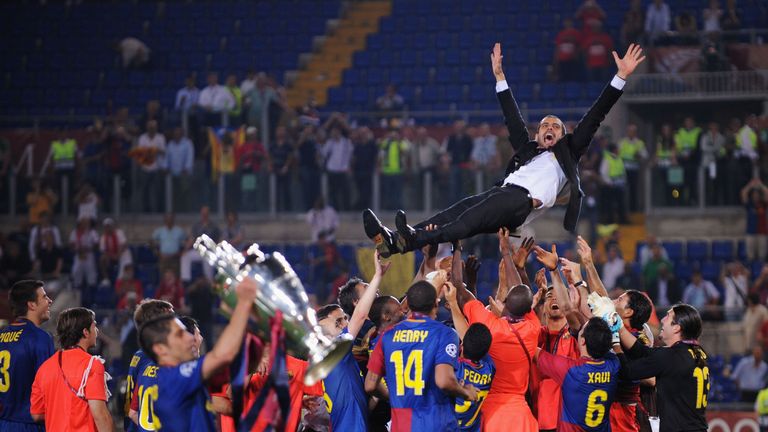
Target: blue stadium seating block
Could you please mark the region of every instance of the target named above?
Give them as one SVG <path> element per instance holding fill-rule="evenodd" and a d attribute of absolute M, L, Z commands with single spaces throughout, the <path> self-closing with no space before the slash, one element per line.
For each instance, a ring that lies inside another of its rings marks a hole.
<path fill-rule="evenodd" d="M 687 251 L 686 255 L 687 259 L 691 260 L 695 260 L 699 261 L 707 259 L 709 255 L 708 250 L 708 242 L 704 241 L 695 240 L 691 240 L 687 242 Z"/>
<path fill-rule="evenodd" d="M 733 259 L 734 255 L 734 245 L 733 241 L 729 240 L 716 240 L 712 242 L 712 258 L 717 260 L 721 260 L 728 261 Z"/>
<path fill-rule="evenodd" d="M 676 261 L 683 259 L 683 243 L 678 241 L 667 241 L 663 243 L 663 247 L 667 252 L 669 260 Z"/>

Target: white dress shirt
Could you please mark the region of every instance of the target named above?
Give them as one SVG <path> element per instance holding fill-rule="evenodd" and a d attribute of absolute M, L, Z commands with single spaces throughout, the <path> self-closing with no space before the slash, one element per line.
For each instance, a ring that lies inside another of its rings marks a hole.
<path fill-rule="evenodd" d="M 230 91 L 226 87 L 217 84 L 217 85 L 205 87 L 200 93 L 198 101 L 198 104 L 203 107 L 212 109 L 214 111 L 228 111 L 235 107 L 235 101 Z"/>
<path fill-rule="evenodd" d="M 147 133 L 143 133 L 138 140 L 138 147 L 155 148 L 159 151 L 157 158 L 151 164 L 141 165 L 141 169 L 146 172 L 154 172 L 164 166 L 164 153 L 166 149 L 166 144 L 165 137 L 159 133 L 155 133 L 152 137 Z"/>

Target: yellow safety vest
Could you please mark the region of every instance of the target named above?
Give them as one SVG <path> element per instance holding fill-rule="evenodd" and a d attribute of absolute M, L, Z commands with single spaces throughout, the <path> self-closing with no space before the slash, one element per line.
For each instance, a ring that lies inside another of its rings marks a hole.
<path fill-rule="evenodd" d="M 239 87 L 228 87 L 228 89 L 232 94 L 235 101 L 235 107 L 230 110 L 230 114 L 234 116 L 239 116 L 241 112 L 242 108 L 242 101 L 243 103 L 242 93 Z"/>
<path fill-rule="evenodd" d="M 702 130 L 698 127 L 694 127 L 693 129 L 689 130 L 682 128 L 678 130 L 674 137 L 675 145 L 676 150 L 681 153 L 688 153 L 694 151 L 698 142 L 698 138 Z"/>
<path fill-rule="evenodd" d="M 618 142 L 619 148 L 619 156 L 625 161 L 636 161 L 636 157 L 641 148 L 643 148 L 645 145 L 644 141 L 637 138 L 632 140 L 628 138 L 623 138 Z"/>
<path fill-rule="evenodd" d="M 749 147 L 753 149 L 757 148 L 757 134 L 748 126 L 744 126 L 737 132 L 737 143 L 739 148 L 745 148 L 744 143 L 741 142 L 742 130 L 743 132 L 746 128 L 748 131 Z"/>
<path fill-rule="evenodd" d="M 758 415 L 763 416 L 768 416 L 768 388 L 767 388 L 760 391 L 757 396 L 756 402 Z"/>
<path fill-rule="evenodd" d="M 389 175 L 393 175 L 402 174 L 403 170 L 401 158 L 402 152 L 406 147 L 404 141 L 386 140 L 380 143 L 381 152 L 384 152 L 381 169 L 382 174 Z"/>
<path fill-rule="evenodd" d="M 70 139 L 59 140 L 55 140 L 51 143 L 53 164 L 56 169 L 65 169 L 74 168 L 75 159 L 77 148 L 76 140 L 69 138 Z"/>
<path fill-rule="evenodd" d="M 623 160 L 620 156 L 615 156 L 611 153 L 607 151 L 604 151 L 603 154 L 604 159 L 608 162 L 608 174 L 611 179 L 621 179 L 625 178 L 625 169 Z"/>

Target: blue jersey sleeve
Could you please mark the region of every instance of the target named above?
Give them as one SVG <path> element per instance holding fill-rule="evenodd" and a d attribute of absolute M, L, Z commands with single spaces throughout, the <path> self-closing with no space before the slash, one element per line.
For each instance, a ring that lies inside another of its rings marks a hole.
<path fill-rule="evenodd" d="M 35 367 L 36 371 L 40 366 L 44 362 L 54 354 L 54 348 L 53 341 L 50 335 L 44 331 L 40 330 L 36 341 L 34 349 L 36 362 Z"/>
<path fill-rule="evenodd" d="M 450 364 L 454 369 L 458 369 L 458 347 L 459 341 L 458 336 L 455 331 L 447 327 L 444 327 L 441 332 L 438 340 L 438 344 L 436 347 L 435 362 L 435 366 L 439 364 Z"/>
<path fill-rule="evenodd" d="M 166 368 L 161 368 L 162 372 L 159 376 L 158 383 L 160 387 L 160 391 L 164 398 L 171 393 L 178 399 L 183 399 L 196 392 L 202 387 L 204 387 L 204 382 L 202 376 L 202 366 L 205 356 L 201 356 L 199 359 L 180 364 L 179 366 Z"/>

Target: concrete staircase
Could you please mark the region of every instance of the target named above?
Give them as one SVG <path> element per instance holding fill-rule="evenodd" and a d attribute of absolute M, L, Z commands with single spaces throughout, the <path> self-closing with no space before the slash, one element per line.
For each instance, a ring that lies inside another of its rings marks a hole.
<path fill-rule="evenodd" d="M 353 54 L 357 51 L 365 49 L 367 36 L 378 31 L 380 18 L 390 15 L 392 7 L 391 1 L 371 1 L 350 3 L 343 16 L 322 40 L 319 49 L 310 55 L 310 59 L 304 68 L 296 73 L 294 82 L 287 90 L 287 97 L 289 105 L 295 107 L 304 105 L 309 99 L 314 99 L 317 104 L 324 105 L 327 101 L 328 89 L 341 84 L 343 70 L 352 66 Z"/>

